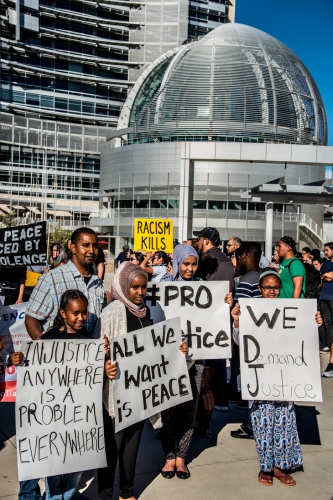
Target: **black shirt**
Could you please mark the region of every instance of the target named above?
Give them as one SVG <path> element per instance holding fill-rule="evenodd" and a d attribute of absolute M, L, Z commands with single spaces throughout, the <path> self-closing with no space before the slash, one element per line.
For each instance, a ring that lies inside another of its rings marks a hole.
<path fill-rule="evenodd" d="M 41 340 L 55 340 L 62 339 L 66 340 L 83 339 L 87 340 L 91 337 L 89 333 L 84 326 L 80 332 L 81 333 L 66 333 L 55 328 L 52 328 L 47 331 L 41 338 Z"/>
<path fill-rule="evenodd" d="M 145 317 L 143 318 L 139 318 L 129 311 L 129 310 L 126 306 L 127 333 L 131 332 L 147 327 L 147 326 L 151 326 L 150 311 L 148 307 L 147 308 L 147 312 Z"/>

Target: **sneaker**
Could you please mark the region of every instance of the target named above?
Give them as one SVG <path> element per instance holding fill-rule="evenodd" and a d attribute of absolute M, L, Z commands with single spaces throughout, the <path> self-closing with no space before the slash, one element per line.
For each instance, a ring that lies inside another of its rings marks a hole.
<path fill-rule="evenodd" d="M 220 412 L 227 412 L 228 410 L 228 406 L 222 406 L 214 405 L 214 409 Z"/>
<path fill-rule="evenodd" d="M 329 347 L 325 347 L 321 349 L 320 348 L 320 353 L 324 353 L 322 354 L 328 353 L 330 352 L 330 348 Z"/>
<path fill-rule="evenodd" d="M 324 377 L 330 378 L 333 377 L 333 363 L 329 363 L 327 366 L 327 367 L 323 373 L 322 374 L 323 378 Z"/>
<path fill-rule="evenodd" d="M 194 434 L 198 437 L 205 439 L 211 439 L 211 432 L 210 428 L 203 428 L 200 426 L 199 426 L 194 429 Z"/>

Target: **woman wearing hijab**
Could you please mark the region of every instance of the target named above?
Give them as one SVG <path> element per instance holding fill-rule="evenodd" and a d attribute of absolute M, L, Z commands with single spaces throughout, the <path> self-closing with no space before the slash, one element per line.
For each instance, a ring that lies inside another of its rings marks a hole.
<path fill-rule="evenodd" d="M 185 463 L 185 459 L 190 446 L 195 425 L 202 375 L 204 367 L 204 361 L 198 360 L 188 362 L 189 372 L 193 396 L 193 400 L 178 405 L 162 412 L 162 420 L 163 426 L 161 431 L 161 435 L 163 448 L 166 458 L 166 462 L 161 472 L 162 476 L 167 479 L 172 479 L 176 474 L 179 479 L 189 479 L 190 473 Z M 195 249 L 188 245 L 179 244 L 175 247 L 173 255 L 173 275 L 165 274 L 160 281 L 201 281 L 201 279 L 194 277 L 198 267 L 199 258 Z M 175 438 L 177 441 L 177 449 L 175 445 Z"/>
<path fill-rule="evenodd" d="M 133 492 L 136 460 L 142 433 L 145 421 L 140 421 L 116 433 L 114 431 L 114 418 L 115 414 L 112 379 L 117 375 L 117 363 L 112 364 L 109 355 L 105 365 L 106 379 L 103 392 L 104 411 L 104 427 L 107 467 L 98 470 L 98 499 L 103 500 L 112 500 L 113 486 L 117 461 L 119 456 L 119 479 L 120 499 L 129 499 L 134 500 Z M 151 325 L 149 309 L 145 305 L 143 301 L 146 295 L 148 276 L 141 267 L 130 262 L 124 262 L 119 267 L 115 275 L 111 291 L 112 302 L 103 310 L 95 331 L 95 338 L 99 334 L 101 338 L 106 337 L 109 341 L 116 336 L 128 333 Z"/>

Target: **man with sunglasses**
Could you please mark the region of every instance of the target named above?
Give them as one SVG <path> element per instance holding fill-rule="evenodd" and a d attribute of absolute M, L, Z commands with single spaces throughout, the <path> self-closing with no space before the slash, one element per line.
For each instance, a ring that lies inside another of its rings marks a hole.
<path fill-rule="evenodd" d="M 167 273 L 167 268 L 168 258 L 167 254 L 163 251 L 157 251 L 154 253 L 149 251 L 140 265 L 145 271 L 148 275 L 152 275 L 151 282 L 159 282 L 163 276 Z M 151 266 L 147 265 L 151 258 Z"/>

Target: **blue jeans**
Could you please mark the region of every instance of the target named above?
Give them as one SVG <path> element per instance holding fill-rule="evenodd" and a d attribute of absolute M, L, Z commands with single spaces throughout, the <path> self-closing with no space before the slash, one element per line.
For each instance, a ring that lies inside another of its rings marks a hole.
<path fill-rule="evenodd" d="M 19 500 L 42 500 L 40 489 L 38 482 L 39 482 L 39 477 L 38 479 L 34 479 L 25 481 L 20 481 L 20 488 L 18 496 Z"/>
<path fill-rule="evenodd" d="M 46 500 L 71 500 L 74 495 L 81 478 L 82 472 L 71 473 L 62 475 L 50 476 L 45 479 L 45 484 Z"/>

